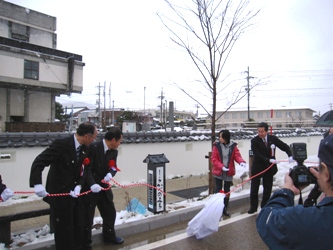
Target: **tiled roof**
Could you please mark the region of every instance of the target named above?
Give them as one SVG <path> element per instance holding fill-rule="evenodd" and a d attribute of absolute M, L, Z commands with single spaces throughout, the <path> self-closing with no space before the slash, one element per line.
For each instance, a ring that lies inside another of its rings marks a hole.
<path fill-rule="evenodd" d="M 137 143 L 162 143 L 175 142 L 198 141 L 211 141 L 211 131 L 204 131 L 198 130 L 196 131 L 168 132 L 133 132 L 131 133 L 127 132 L 123 133 L 123 139 L 122 143 L 126 144 Z M 20 132 L 11 133 L 9 132 L 0 133 L 0 148 L 37 147 L 45 147 L 50 145 L 53 140 L 60 138 L 67 137 L 70 133 L 60 132 Z M 325 129 L 309 129 L 307 130 L 285 130 L 273 131 L 273 134 L 279 137 L 291 137 L 321 135 L 327 130 Z M 256 136 L 256 129 L 249 130 L 231 131 L 231 139 L 235 140 L 250 139 Z M 98 135 L 97 140 L 104 138 L 105 132 L 100 132 Z M 218 131 L 216 131 L 216 135 L 218 135 Z"/>

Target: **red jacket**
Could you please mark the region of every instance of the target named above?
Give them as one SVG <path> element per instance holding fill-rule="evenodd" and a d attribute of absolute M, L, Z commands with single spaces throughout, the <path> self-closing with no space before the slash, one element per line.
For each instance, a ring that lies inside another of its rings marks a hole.
<path fill-rule="evenodd" d="M 224 166 L 230 169 L 227 173 L 228 176 L 234 176 L 236 171 L 235 170 L 235 161 L 239 164 L 243 162 L 245 163 L 245 161 L 242 157 L 236 143 L 235 142 L 231 145 L 229 154 L 230 158 L 229 162 L 229 166 L 225 166 L 222 161 L 223 157 L 221 156 L 222 152 L 221 147 L 219 142 L 215 142 L 213 145 L 212 153 L 211 158 L 211 162 L 213 166 L 212 174 L 218 176 L 222 175 L 222 167 Z"/>

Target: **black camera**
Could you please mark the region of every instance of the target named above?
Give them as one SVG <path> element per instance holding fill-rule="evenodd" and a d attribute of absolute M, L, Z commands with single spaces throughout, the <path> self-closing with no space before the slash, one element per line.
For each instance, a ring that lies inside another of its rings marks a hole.
<path fill-rule="evenodd" d="M 289 176 L 292 178 L 293 182 L 296 187 L 305 186 L 313 183 L 317 183 L 317 182 L 316 178 L 312 175 L 308 167 L 307 167 L 303 164 L 304 162 L 307 158 L 306 143 L 291 143 L 290 147 L 292 154 L 293 159 L 297 162 L 297 165 L 293 167 L 290 171 Z"/>

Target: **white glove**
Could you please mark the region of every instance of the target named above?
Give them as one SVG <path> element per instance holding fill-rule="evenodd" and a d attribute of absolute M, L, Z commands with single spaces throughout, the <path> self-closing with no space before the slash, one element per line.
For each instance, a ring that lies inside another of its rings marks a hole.
<path fill-rule="evenodd" d="M 244 162 L 243 162 L 239 164 L 241 166 L 239 167 L 246 168 L 247 168 L 247 164 Z"/>
<path fill-rule="evenodd" d="M 112 178 L 112 177 L 111 173 L 107 173 L 105 177 L 104 176 L 104 181 L 107 182 L 109 182 Z"/>
<path fill-rule="evenodd" d="M 7 188 L 6 189 L 5 188 L 1 194 L 1 198 L 4 202 L 5 201 L 12 197 L 13 195 L 14 197 L 14 193 L 11 189 Z"/>
<path fill-rule="evenodd" d="M 288 159 L 289 164 L 290 163 L 294 162 L 294 160 L 292 156 L 291 155 Z"/>
<path fill-rule="evenodd" d="M 77 185 L 76 187 L 75 185 L 74 191 L 70 191 L 70 195 L 74 198 L 78 198 L 79 195 L 81 190 L 81 185 Z"/>
<path fill-rule="evenodd" d="M 97 193 L 101 191 L 101 186 L 98 184 L 93 184 L 90 188 L 93 193 Z"/>
<path fill-rule="evenodd" d="M 37 196 L 41 197 L 45 197 L 49 194 L 46 191 L 46 190 L 42 184 L 38 184 L 34 185 L 34 190 Z"/>
<path fill-rule="evenodd" d="M 223 166 L 222 170 L 225 171 L 229 171 L 229 169 L 224 166 Z"/>
<path fill-rule="evenodd" d="M 271 163 L 278 164 L 280 162 L 275 159 L 270 159 L 269 162 Z"/>

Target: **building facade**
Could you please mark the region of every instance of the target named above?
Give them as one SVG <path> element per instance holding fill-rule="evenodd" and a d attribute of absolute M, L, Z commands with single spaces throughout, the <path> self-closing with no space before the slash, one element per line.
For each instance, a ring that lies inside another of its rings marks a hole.
<path fill-rule="evenodd" d="M 81 93 L 83 89 L 83 68 L 85 64 L 82 61 L 82 56 L 73 53 L 57 50 L 56 18 L 30 9 L 0 0 L 0 109 L 0 131 L 5 131 L 5 123 L 12 123 L 36 122 L 45 123 L 55 123 L 55 97 L 62 94 Z"/>
<path fill-rule="evenodd" d="M 313 116 L 315 111 L 307 107 L 278 107 L 273 109 L 255 108 L 251 108 L 250 112 L 247 110 L 229 110 L 226 112 L 218 111 L 216 116 L 220 118 L 217 121 L 217 128 L 236 128 L 256 126 L 260 122 L 266 122 L 276 128 L 301 127 L 305 127 L 314 126 L 315 122 Z"/>

